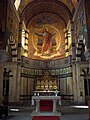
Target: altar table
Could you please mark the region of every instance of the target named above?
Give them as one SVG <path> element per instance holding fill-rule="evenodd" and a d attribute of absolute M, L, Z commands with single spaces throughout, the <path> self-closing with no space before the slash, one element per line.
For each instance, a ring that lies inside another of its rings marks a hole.
<path fill-rule="evenodd" d="M 61 105 L 61 97 L 59 96 L 33 96 L 32 99 L 32 105 L 34 105 L 35 100 L 36 102 L 36 112 L 44 111 L 48 111 L 57 112 L 56 109 L 56 105 L 58 101 L 59 105 Z"/>
<path fill-rule="evenodd" d="M 32 120 L 60 120 L 61 113 L 58 113 L 56 109 L 57 102 L 58 102 L 60 106 L 61 104 L 61 97 L 59 96 L 33 96 L 32 99 L 32 105 L 35 105 L 34 101 L 35 103 L 36 101 L 36 110 L 32 112 L 31 117 L 32 115 Z"/>

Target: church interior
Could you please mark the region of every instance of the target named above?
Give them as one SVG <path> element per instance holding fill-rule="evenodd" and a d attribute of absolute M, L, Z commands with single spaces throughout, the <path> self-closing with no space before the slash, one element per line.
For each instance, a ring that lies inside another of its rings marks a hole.
<path fill-rule="evenodd" d="M 20 105 L 30 104 L 33 95 L 54 95 L 54 93 L 58 92 L 58 96 L 61 96 L 61 100 L 63 104 L 87 104 L 87 98 L 90 94 L 90 35 L 90 0 L 0 0 L 0 101 L 8 102 L 10 104 L 22 104 Z"/>

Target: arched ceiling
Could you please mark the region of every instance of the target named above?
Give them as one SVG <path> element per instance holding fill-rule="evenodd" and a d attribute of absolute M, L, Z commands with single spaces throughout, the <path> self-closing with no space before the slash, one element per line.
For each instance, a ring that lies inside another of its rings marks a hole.
<path fill-rule="evenodd" d="M 66 5 L 69 9 L 71 12 L 72 12 L 75 7 L 77 3 L 77 0 L 57 0 L 59 1 Z M 36 2 L 38 0 L 21 0 L 21 5 L 19 10 L 21 14 L 23 10 L 29 3 L 30 3 L 34 1 Z"/>
<path fill-rule="evenodd" d="M 55 14 L 61 18 L 66 25 L 68 22 L 68 20 L 72 19 L 72 13 L 73 9 L 69 9 L 64 3 L 57 0 L 34 0 L 33 2 L 29 2 L 29 4 L 27 4 L 27 6 L 23 9 L 22 10 L 24 11 L 20 11 L 20 7 L 19 10 L 21 14 L 21 16 L 24 20 L 26 24 L 27 27 L 29 23 L 34 16 L 35 18 L 35 16 L 46 12 L 49 13 Z"/>
<path fill-rule="evenodd" d="M 60 33 L 60 40 L 62 45 L 60 45 L 62 46 L 60 47 L 65 46 L 64 35 L 64 31 L 63 31 L 66 27 L 68 23 L 68 22 L 72 20 L 73 14 L 75 7 L 75 0 L 22 0 L 19 8 L 19 12 L 21 19 L 23 19 L 27 28 L 30 30 L 30 36 L 29 34 L 30 38 L 29 36 L 30 39 L 31 35 L 35 29 L 39 26 L 44 25 L 49 25 L 53 27 L 51 28 L 56 28 L 53 30 L 57 29 Z M 30 42 L 29 46 L 30 44 L 29 48 L 32 48 L 32 44 Z M 52 31 L 50 27 L 48 29 Z M 64 51 L 60 49 L 60 53 L 62 51 Z"/>

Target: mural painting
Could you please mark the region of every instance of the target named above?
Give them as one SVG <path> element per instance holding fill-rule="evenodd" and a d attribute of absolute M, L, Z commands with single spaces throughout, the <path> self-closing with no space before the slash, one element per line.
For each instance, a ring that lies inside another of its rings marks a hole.
<path fill-rule="evenodd" d="M 33 45 L 35 50 L 34 56 L 40 56 L 38 57 L 46 59 L 50 59 L 52 58 L 60 55 L 59 51 L 61 43 L 60 45 L 61 41 L 61 39 L 59 31 L 55 28 L 51 26 L 47 25 L 43 26 L 41 26 L 36 28 L 33 33 L 32 40 Z"/>

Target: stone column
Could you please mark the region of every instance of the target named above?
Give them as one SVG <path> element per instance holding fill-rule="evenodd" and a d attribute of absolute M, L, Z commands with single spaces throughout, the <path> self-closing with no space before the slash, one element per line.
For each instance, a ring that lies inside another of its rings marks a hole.
<path fill-rule="evenodd" d="M 17 61 L 20 62 L 21 62 L 21 52 L 22 42 L 21 44 L 22 40 L 22 19 L 19 24 L 19 29 L 18 42 L 18 56 Z"/>
<path fill-rule="evenodd" d="M 16 89 L 15 93 L 16 91 L 15 98 L 16 102 L 19 103 L 20 97 L 21 84 L 21 65 L 19 64 L 17 64 L 16 77 L 16 83 L 15 87 L 16 85 L 15 91 Z"/>
<path fill-rule="evenodd" d="M 72 20 L 71 25 L 71 32 L 72 46 L 72 66 L 73 78 L 73 82 L 72 80 L 73 84 L 73 88 L 74 100 L 75 104 L 77 101 L 77 86 L 76 73 L 76 63 L 75 65 L 76 58 L 76 54 L 75 43 L 74 30 L 74 22 Z"/>
<path fill-rule="evenodd" d="M 76 61 L 81 61 L 81 57 L 83 44 L 83 38 L 81 36 L 79 41 L 78 39 L 78 41 L 76 51 Z M 83 47 L 83 49 L 84 49 L 84 48 Z"/>
<path fill-rule="evenodd" d="M 87 99 L 88 107 L 88 120 L 90 120 L 90 96 L 86 96 L 88 97 L 85 99 Z"/>
<path fill-rule="evenodd" d="M 36 112 L 39 112 L 40 110 L 40 100 L 36 100 Z"/>
<path fill-rule="evenodd" d="M 87 99 L 88 107 L 89 108 L 88 111 L 89 116 L 88 120 L 90 120 L 90 98 Z"/>
<path fill-rule="evenodd" d="M 89 63 L 89 77 L 90 75 L 90 0 L 84 0 L 85 6 L 86 19 L 87 33 L 86 46 L 85 55 L 86 59 Z M 90 120 L 90 95 L 88 100 L 87 100 L 89 108 L 89 120 Z"/>
<path fill-rule="evenodd" d="M 24 52 L 26 58 L 28 55 L 28 38 L 29 30 L 27 28 L 25 31 L 25 39 L 24 48 Z"/>
<path fill-rule="evenodd" d="M 87 36 L 88 38 L 86 42 L 87 42 L 87 49 L 90 49 L 90 0 L 84 0 L 85 5 L 85 9 L 86 19 L 87 33 Z M 89 52 L 90 52 L 90 51 L 89 50 Z"/>
<path fill-rule="evenodd" d="M 66 28 L 65 33 L 65 44 L 66 56 L 68 56 L 68 51 L 69 53 L 68 46 L 68 30 Z"/>
<path fill-rule="evenodd" d="M 71 22 L 71 34 L 72 46 L 72 61 L 73 63 L 76 59 L 76 54 L 75 45 L 75 41 L 74 28 L 74 22 Z"/>
<path fill-rule="evenodd" d="M 85 57 L 86 55 L 86 60 L 89 61 L 89 74 L 90 72 L 90 0 L 84 0 L 85 6 L 86 19 L 87 33 L 86 46 Z"/>
<path fill-rule="evenodd" d="M 56 112 L 56 104 L 57 100 L 54 99 L 53 102 L 53 112 Z"/>
<path fill-rule="evenodd" d="M 2 94 L 3 96 L 3 70 L 4 66 L 3 62 L 0 62 L 0 104 L 2 102 L 3 98 Z"/>

